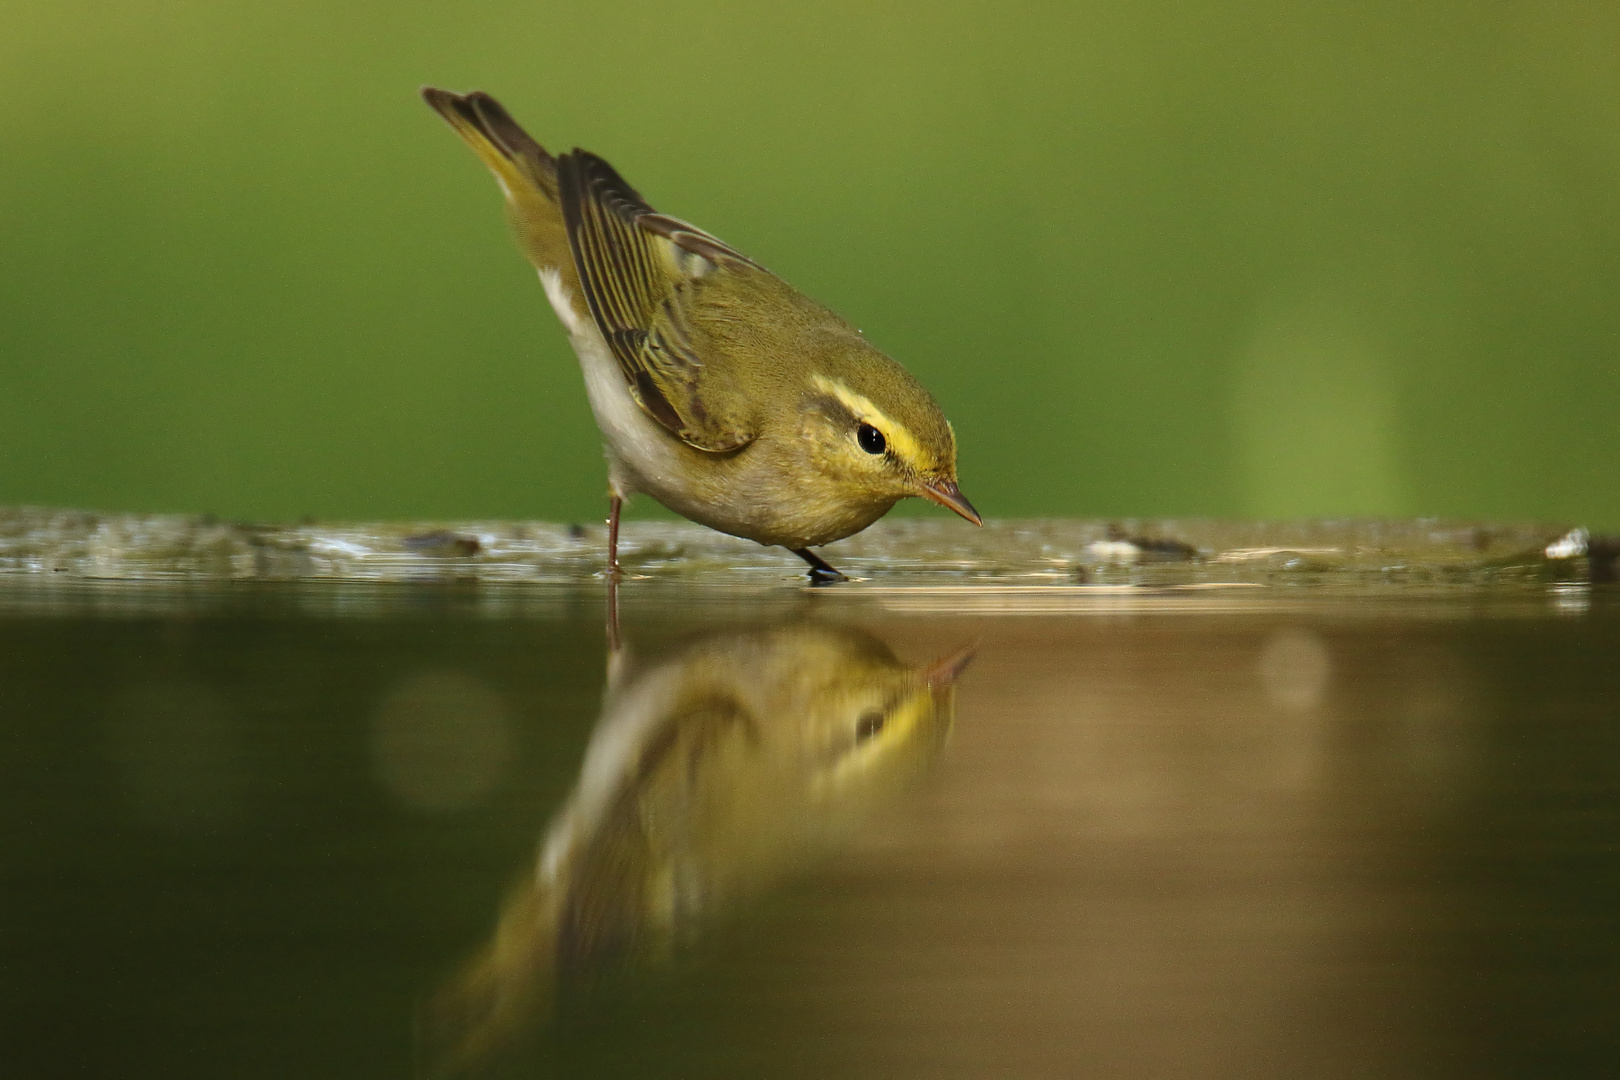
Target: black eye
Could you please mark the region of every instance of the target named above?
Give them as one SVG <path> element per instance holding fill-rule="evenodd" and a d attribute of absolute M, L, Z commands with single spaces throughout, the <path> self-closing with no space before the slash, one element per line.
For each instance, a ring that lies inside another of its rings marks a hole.
<path fill-rule="evenodd" d="M 885 724 L 886 718 L 882 712 L 874 710 L 863 715 L 858 719 L 855 732 L 857 744 L 866 741 L 880 732 Z"/>
<path fill-rule="evenodd" d="M 886 440 L 883 434 L 870 424 L 862 423 L 857 430 L 857 440 L 860 447 L 868 453 L 875 455 L 883 453 L 886 448 Z"/>

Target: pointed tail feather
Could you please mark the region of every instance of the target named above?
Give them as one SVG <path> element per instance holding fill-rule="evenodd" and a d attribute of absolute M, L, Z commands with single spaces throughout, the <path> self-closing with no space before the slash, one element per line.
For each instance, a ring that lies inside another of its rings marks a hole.
<path fill-rule="evenodd" d="M 447 121 L 495 175 L 510 199 L 520 201 L 528 190 L 538 190 L 552 205 L 557 202 L 557 172 L 555 159 L 519 125 L 493 97 L 478 91 L 462 95 L 431 87 L 423 87 L 421 93 L 425 101 Z"/>
<path fill-rule="evenodd" d="M 493 173 L 506 196 L 507 211 L 520 248 L 541 272 L 557 271 L 559 284 L 571 296 L 579 291 L 560 206 L 557 160 L 527 134 L 495 99 L 481 92 L 460 95 L 426 86 L 421 91 L 423 98 L 445 119 Z"/>
<path fill-rule="evenodd" d="M 449 982 L 420 1012 L 417 1026 L 418 1050 L 427 1076 L 481 1075 L 484 1068 L 527 1032 L 545 1024 L 555 1003 L 557 973 L 555 963 L 557 913 L 551 893 L 530 881 L 509 897 L 502 910 L 496 931 L 490 943 Z"/>

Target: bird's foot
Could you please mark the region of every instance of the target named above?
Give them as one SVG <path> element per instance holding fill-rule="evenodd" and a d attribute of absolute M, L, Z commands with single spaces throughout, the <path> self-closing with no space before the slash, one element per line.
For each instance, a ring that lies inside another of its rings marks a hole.
<path fill-rule="evenodd" d="M 806 562 L 810 568 L 808 574 L 812 586 L 824 586 L 848 581 L 849 578 L 807 548 L 792 549 L 794 553 Z"/>

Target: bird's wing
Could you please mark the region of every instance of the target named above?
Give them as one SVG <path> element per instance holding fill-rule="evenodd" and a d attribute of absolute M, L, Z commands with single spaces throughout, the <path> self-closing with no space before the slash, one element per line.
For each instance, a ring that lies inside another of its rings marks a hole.
<path fill-rule="evenodd" d="M 582 290 L 596 324 L 623 371 L 630 390 L 644 411 L 689 445 L 713 453 L 731 452 L 749 444 L 757 433 L 741 394 L 716 394 L 722 375 L 708 368 L 690 344 L 689 317 L 703 278 L 729 266 L 758 267 L 717 239 L 681 221 L 657 213 L 602 159 L 578 149 L 557 159 L 560 202 Z"/>

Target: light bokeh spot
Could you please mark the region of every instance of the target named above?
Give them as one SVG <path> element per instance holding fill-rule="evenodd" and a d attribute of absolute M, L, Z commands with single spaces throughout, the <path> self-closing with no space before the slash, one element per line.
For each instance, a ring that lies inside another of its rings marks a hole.
<path fill-rule="evenodd" d="M 1285 628 L 1274 633 L 1263 643 L 1257 662 L 1258 674 L 1268 699 L 1276 707 L 1292 713 L 1308 713 L 1320 708 L 1329 686 L 1333 666 L 1327 646 L 1316 633 L 1300 628 Z"/>
<path fill-rule="evenodd" d="M 379 783 L 403 805 L 420 811 L 445 812 L 466 809 L 481 802 L 498 786 L 510 762 L 513 750 L 510 714 L 504 698 L 485 682 L 465 672 L 450 670 L 418 672 L 400 681 L 385 694 L 373 715 L 371 735 L 372 764 Z"/>

